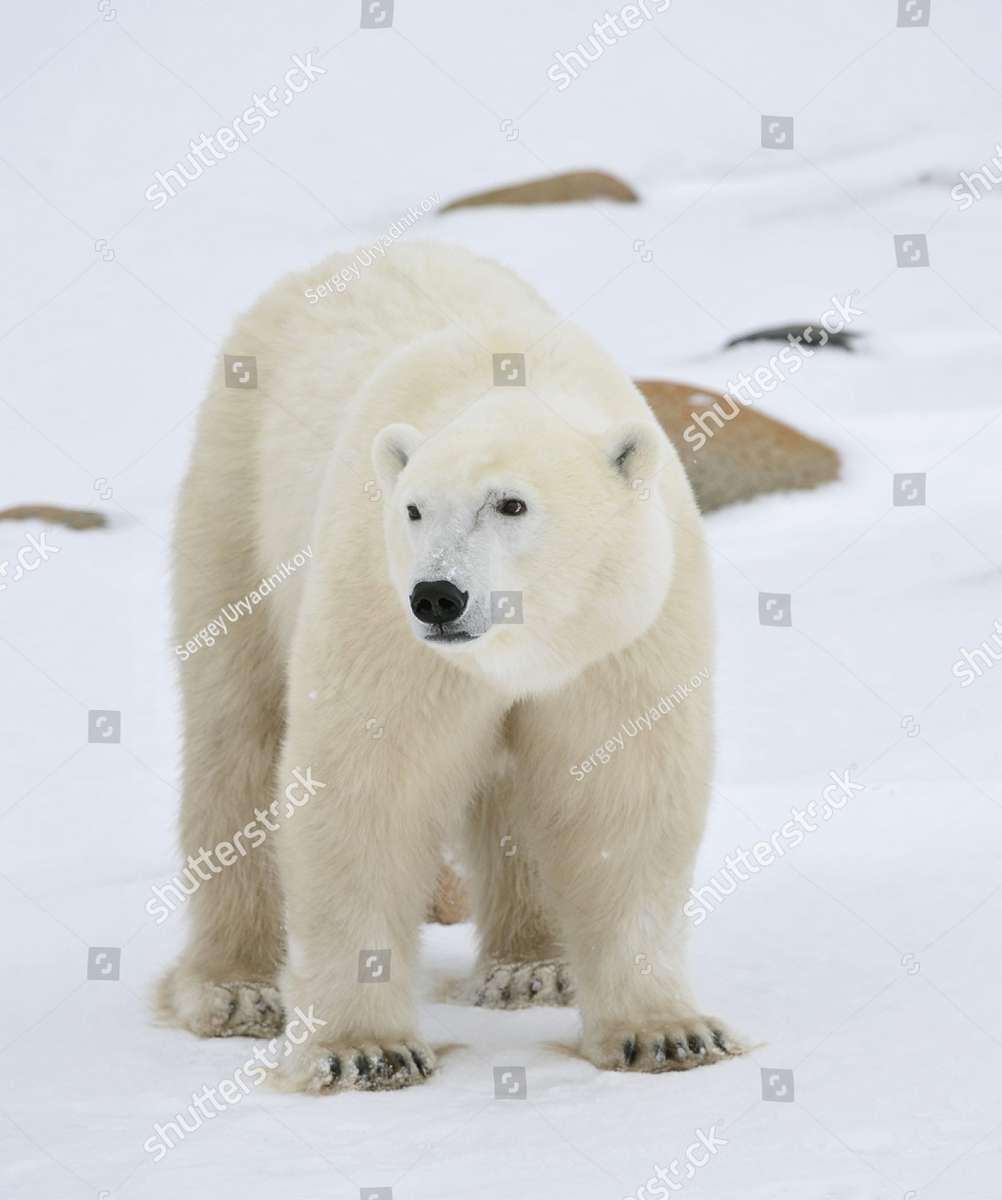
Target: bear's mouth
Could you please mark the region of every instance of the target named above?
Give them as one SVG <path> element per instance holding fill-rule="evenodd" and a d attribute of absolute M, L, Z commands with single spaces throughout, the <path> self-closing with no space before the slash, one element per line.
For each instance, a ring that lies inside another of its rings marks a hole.
<path fill-rule="evenodd" d="M 438 644 L 448 644 L 468 642 L 476 639 L 476 635 L 460 630 L 448 630 L 442 625 L 438 625 L 423 637 L 426 642 Z"/>

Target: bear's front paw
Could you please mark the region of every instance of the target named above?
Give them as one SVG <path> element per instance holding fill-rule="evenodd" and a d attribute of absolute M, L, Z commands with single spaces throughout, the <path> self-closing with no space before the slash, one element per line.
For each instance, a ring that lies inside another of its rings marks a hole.
<path fill-rule="evenodd" d="M 681 1018 L 667 1018 L 662 1021 L 645 1019 L 636 1023 L 620 1023 L 605 1026 L 593 1034 L 586 1033 L 582 1043 L 582 1053 L 592 1062 L 602 1069 L 647 1072 L 679 1071 L 714 1063 L 742 1054 L 745 1050 L 724 1023 L 713 1017 L 694 1016 Z"/>
<path fill-rule="evenodd" d="M 281 1065 L 276 1080 L 276 1086 L 282 1090 L 299 1091 L 315 1094 L 354 1090 L 370 1091 L 398 1089 L 422 1082 L 433 1073 L 436 1063 L 434 1051 L 420 1039 L 383 1042 L 353 1039 L 306 1047 Z"/>
<path fill-rule="evenodd" d="M 561 961 L 552 959 L 534 961 L 501 963 L 497 962 L 490 964 L 479 979 L 475 980 L 472 989 L 472 1003 L 477 1006 L 499 1009 L 519 1009 L 537 1005 L 566 1006 L 574 1003 L 574 987 L 567 965 Z"/>

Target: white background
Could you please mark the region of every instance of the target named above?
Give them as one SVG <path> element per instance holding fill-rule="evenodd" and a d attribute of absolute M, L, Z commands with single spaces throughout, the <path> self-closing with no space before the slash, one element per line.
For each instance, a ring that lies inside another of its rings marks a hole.
<path fill-rule="evenodd" d="M 1002 1171 L 1000 666 L 962 689 L 951 667 L 1002 618 L 999 509 L 1002 187 L 963 213 L 949 195 L 959 173 L 989 161 L 1002 134 L 1002 11 L 994 0 L 933 0 L 930 27 L 897 29 L 895 1 L 685 0 L 612 46 L 562 93 L 545 73 L 603 14 L 598 3 L 399 2 L 392 30 L 360 31 L 357 3 L 174 0 L 171 4 L 40 0 L 11 8 L 0 41 L 0 208 L 4 263 L 0 313 L 0 505 L 42 500 L 109 511 L 108 531 L 48 534 L 59 553 L 0 593 L 0 931 L 0 1194 L 26 1200 L 230 1195 L 319 1200 L 392 1185 L 394 1198 L 553 1196 L 621 1200 L 713 1126 L 728 1144 L 683 1187 L 691 1197 L 828 1200 L 996 1198 Z M 452 1046 L 429 1085 L 397 1094 L 306 1099 L 259 1090 L 153 1163 L 142 1142 L 201 1088 L 229 1076 L 251 1051 L 249 1041 L 205 1042 L 151 1025 L 147 992 L 182 943 L 181 915 L 158 928 L 144 910 L 152 885 L 173 873 L 180 726 L 166 605 L 170 516 L 200 397 L 233 316 L 283 272 L 374 238 L 411 205 L 575 166 L 615 170 L 639 189 L 642 204 L 465 212 L 424 219 L 410 236 L 457 241 L 503 260 L 615 352 L 628 371 L 719 387 L 776 351 L 764 342 L 720 353 L 723 340 L 750 327 L 814 316 L 855 289 L 866 343 L 859 353 L 820 352 L 760 406 L 840 448 L 844 479 L 813 494 L 769 498 L 709 517 L 720 629 L 718 790 L 696 882 L 719 872 L 725 855 L 771 834 L 852 763 L 865 789 L 791 854 L 743 883 L 693 934 L 692 965 L 703 1000 L 760 1046 L 746 1059 L 661 1078 L 602 1074 L 573 1055 L 574 1012 L 497 1013 L 432 1003 L 437 987 L 472 963 L 470 929 L 426 929 L 422 1020 L 432 1043 Z M 143 193 L 199 136 L 231 122 L 311 47 L 328 71 L 244 146 L 155 212 Z M 121 745 L 87 744 L 87 709 L 122 711 Z M 795 116 L 794 151 L 760 148 L 762 113 Z M 86 981 L 88 946 L 122 947 L 120 981 Z M 792 593 L 792 628 L 759 626 L 758 591 Z M 527 1067 L 527 1101 L 494 1100 L 492 1065 Z M 893 235 L 927 233 L 931 266 L 897 268 Z M 894 472 L 927 472 L 926 506 L 892 505 Z M 794 1070 L 794 1103 L 762 1100 L 761 1068 Z M 37 526 L 0 524 L 0 559 L 11 560 Z"/>

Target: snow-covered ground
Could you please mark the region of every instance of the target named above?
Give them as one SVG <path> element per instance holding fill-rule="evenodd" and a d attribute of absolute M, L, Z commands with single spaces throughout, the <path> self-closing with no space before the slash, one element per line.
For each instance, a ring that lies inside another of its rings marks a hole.
<path fill-rule="evenodd" d="M 682 0 L 612 43 L 562 91 L 546 72 L 604 16 L 598 1 L 397 4 L 392 27 L 360 30 L 358 2 L 41 0 L 10 9 L 0 41 L 0 210 L 4 245 L 0 324 L 0 506 L 37 500 L 108 510 L 109 531 L 46 531 L 47 559 L 16 577 L 17 556 L 42 526 L 0 523 L 2 731 L 0 807 L 0 1195 L 20 1200 L 202 1196 L 392 1198 L 692 1196 L 726 1200 L 994 1200 L 1002 1178 L 1002 895 L 998 867 L 1002 844 L 1002 668 L 953 669 L 1002 619 L 1001 424 L 1002 186 L 973 204 L 950 198 L 960 173 L 990 162 L 1002 133 L 1002 11 L 995 0 L 930 0 L 901 0 L 911 27 L 897 28 L 897 1 Z M 314 1100 L 255 1089 L 154 1162 L 143 1143 L 203 1088 L 229 1078 L 253 1048 L 246 1040 L 207 1042 L 151 1025 L 147 990 L 182 942 L 181 915 L 159 925 L 144 911 L 153 885 L 173 873 L 180 728 L 165 601 L 171 507 L 201 393 L 233 315 L 282 272 L 371 239 L 420 202 L 581 165 L 619 172 L 642 192 L 642 204 L 461 212 L 422 218 L 406 236 L 451 239 L 502 259 L 602 340 L 631 372 L 721 387 L 775 353 L 765 342 L 719 352 L 731 333 L 814 315 L 855 291 L 862 351 L 821 351 L 759 405 L 840 448 L 845 478 L 814 494 L 768 498 L 709 518 L 720 625 L 718 786 L 696 882 L 734 887 L 692 931 L 692 965 L 704 1002 L 760 1044 L 747 1058 L 708 1070 L 657 1077 L 604 1075 L 573 1055 L 574 1012 L 495 1013 L 436 1002 L 442 983 L 471 965 L 470 929 L 426 928 L 423 1026 L 443 1052 L 440 1074 L 422 1089 Z M 144 194 L 200 135 L 231 124 L 311 49 L 326 72 L 159 209 Z M 770 838 L 845 771 L 855 785 L 832 818 L 737 883 L 724 858 Z M 761 148 L 761 115 L 794 116 L 794 149 Z M 897 267 L 894 235 L 927 235 L 929 267 Z M 495 1100 L 493 1066 L 526 1068 L 525 1100 Z M 789 594 L 792 624 L 759 624 L 759 592 Z M 121 742 L 101 738 L 88 742 L 89 710 L 121 712 Z M 894 504 L 894 475 L 925 473 L 925 504 Z M 703 1133 L 716 1151 L 687 1173 L 684 1153 Z"/>

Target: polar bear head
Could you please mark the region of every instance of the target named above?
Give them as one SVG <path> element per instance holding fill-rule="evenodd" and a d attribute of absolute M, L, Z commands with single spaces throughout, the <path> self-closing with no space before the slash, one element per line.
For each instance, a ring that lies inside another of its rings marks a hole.
<path fill-rule="evenodd" d="M 591 663 L 634 642 L 654 621 L 665 601 L 672 575 L 673 537 L 663 491 L 654 478 L 673 451 L 653 417 L 622 420 L 600 431 L 575 428 L 544 406 L 507 401 L 502 405 L 476 405 L 428 437 L 409 424 L 390 424 L 374 438 L 373 460 L 385 500 L 384 523 L 390 578 L 411 631 L 431 652 L 449 656 L 457 666 L 478 672 L 514 696 L 548 691 L 572 678 Z"/>

